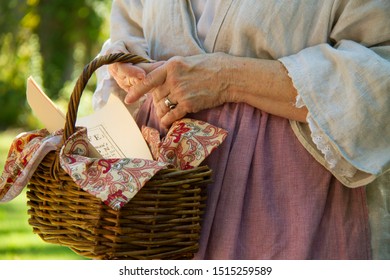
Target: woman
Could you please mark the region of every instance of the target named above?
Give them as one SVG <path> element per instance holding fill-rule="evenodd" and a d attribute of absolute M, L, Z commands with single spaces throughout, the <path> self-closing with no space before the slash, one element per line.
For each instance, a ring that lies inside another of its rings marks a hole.
<path fill-rule="evenodd" d="M 135 113 L 138 124 L 159 128 L 162 134 L 172 122 L 185 116 L 206 121 L 227 130 L 229 134 L 226 141 L 205 161 L 214 171 L 214 183 L 208 188 L 208 198 L 197 259 L 367 259 L 371 257 L 369 224 L 364 186 L 389 169 L 390 150 L 386 141 L 390 136 L 390 129 L 388 125 L 390 79 L 390 2 L 377 0 L 283 1 L 153 1 L 115 0 L 112 7 L 111 37 L 103 49 L 102 53 L 130 52 L 149 58 L 154 63 L 134 65 L 117 64 L 101 69 L 99 86 L 93 99 L 96 109 L 105 103 L 108 94 L 113 91 L 122 96 L 129 109 Z"/>

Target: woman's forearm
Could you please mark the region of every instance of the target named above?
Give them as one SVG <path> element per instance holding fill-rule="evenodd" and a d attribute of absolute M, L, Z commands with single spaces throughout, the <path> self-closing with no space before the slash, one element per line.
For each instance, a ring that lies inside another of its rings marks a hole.
<path fill-rule="evenodd" d="M 230 62 L 225 64 L 226 66 L 225 70 L 226 78 L 229 82 L 227 87 L 228 91 L 229 101 L 234 102 L 243 102 L 269 113 L 290 119 L 302 122 L 306 122 L 307 108 L 297 108 L 295 105 L 297 92 L 293 85 L 292 81 L 283 65 L 279 61 L 273 60 L 261 60 L 252 58 L 234 57 L 229 56 L 225 58 Z"/>

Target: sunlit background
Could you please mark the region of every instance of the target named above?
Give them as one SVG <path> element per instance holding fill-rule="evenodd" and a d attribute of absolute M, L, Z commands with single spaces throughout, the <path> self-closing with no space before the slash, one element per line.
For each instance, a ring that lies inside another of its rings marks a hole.
<path fill-rule="evenodd" d="M 41 86 L 54 102 L 65 110 L 76 79 L 80 75 L 82 68 L 96 56 L 109 33 L 109 16 L 111 5 L 111 0 L 9 0 L 0 2 L 0 158 L 0 172 L 2 172 L 10 144 L 17 134 L 23 131 L 29 131 L 43 127 L 32 114 L 26 100 L 26 80 L 31 75 Z M 80 258 L 67 248 L 45 243 L 36 235 L 32 233 L 32 229 L 27 222 L 27 209 L 25 192 L 12 201 L 5 204 L 0 204 L 0 259 L 76 259 Z M 90 98 L 95 84 L 93 77 L 84 93 L 79 111 L 84 114 L 91 110 Z"/>

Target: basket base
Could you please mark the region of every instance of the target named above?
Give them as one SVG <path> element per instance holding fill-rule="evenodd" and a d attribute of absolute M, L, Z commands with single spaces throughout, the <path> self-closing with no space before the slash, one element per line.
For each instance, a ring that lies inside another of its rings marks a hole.
<path fill-rule="evenodd" d="M 201 227 L 201 219 L 206 199 L 205 185 L 211 181 L 211 170 L 206 166 L 184 171 L 176 170 L 162 170 L 151 179 L 137 194 L 133 199 L 118 211 L 113 210 L 93 196 L 79 188 L 65 172 L 57 175 L 58 180 L 52 179 L 50 175 L 50 164 L 54 155 L 48 154 L 40 165 L 30 181 L 27 194 L 29 210 L 29 223 L 33 228 L 34 233 L 38 234 L 44 242 L 70 247 L 77 254 L 90 259 L 191 259 L 197 251 Z"/>

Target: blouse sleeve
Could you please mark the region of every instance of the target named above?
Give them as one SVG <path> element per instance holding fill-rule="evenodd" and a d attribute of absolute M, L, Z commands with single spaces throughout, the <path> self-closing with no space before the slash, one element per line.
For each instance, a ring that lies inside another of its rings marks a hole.
<path fill-rule="evenodd" d="M 142 22 L 143 8 L 142 1 L 138 0 L 114 0 L 111 7 L 110 26 L 110 39 L 105 42 L 99 55 L 103 55 L 120 52 L 127 53 L 132 53 L 149 59 L 146 40 L 143 35 Z M 96 111 L 101 108 L 106 104 L 110 94 L 114 94 L 124 99 L 126 92 L 119 87 L 114 79 L 110 74 L 108 70 L 108 66 L 102 66 L 96 71 L 97 81 L 97 85 L 93 97 L 93 107 Z M 136 114 L 143 101 L 142 97 L 139 101 L 129 105 L 126 105 L 128 110 L 134 115 Z"/>
<path fill-rule="evenodd" d="M 390 29 L 390 1 L 373 0 L 369 1 L 363 0 L 345 1 L 335 1 L 329 43 L 307 48 L 294 55 L 279 58 L 288 71 L 298 92 L 300 103 L 305 105 L 309 111 L 307 124 L 292 122 L 292 127 L 298 138 L 310 153 L 327 168 L 345 185 L 351 187 L 356 187 L 367 184 L 390 169 Z"/>

